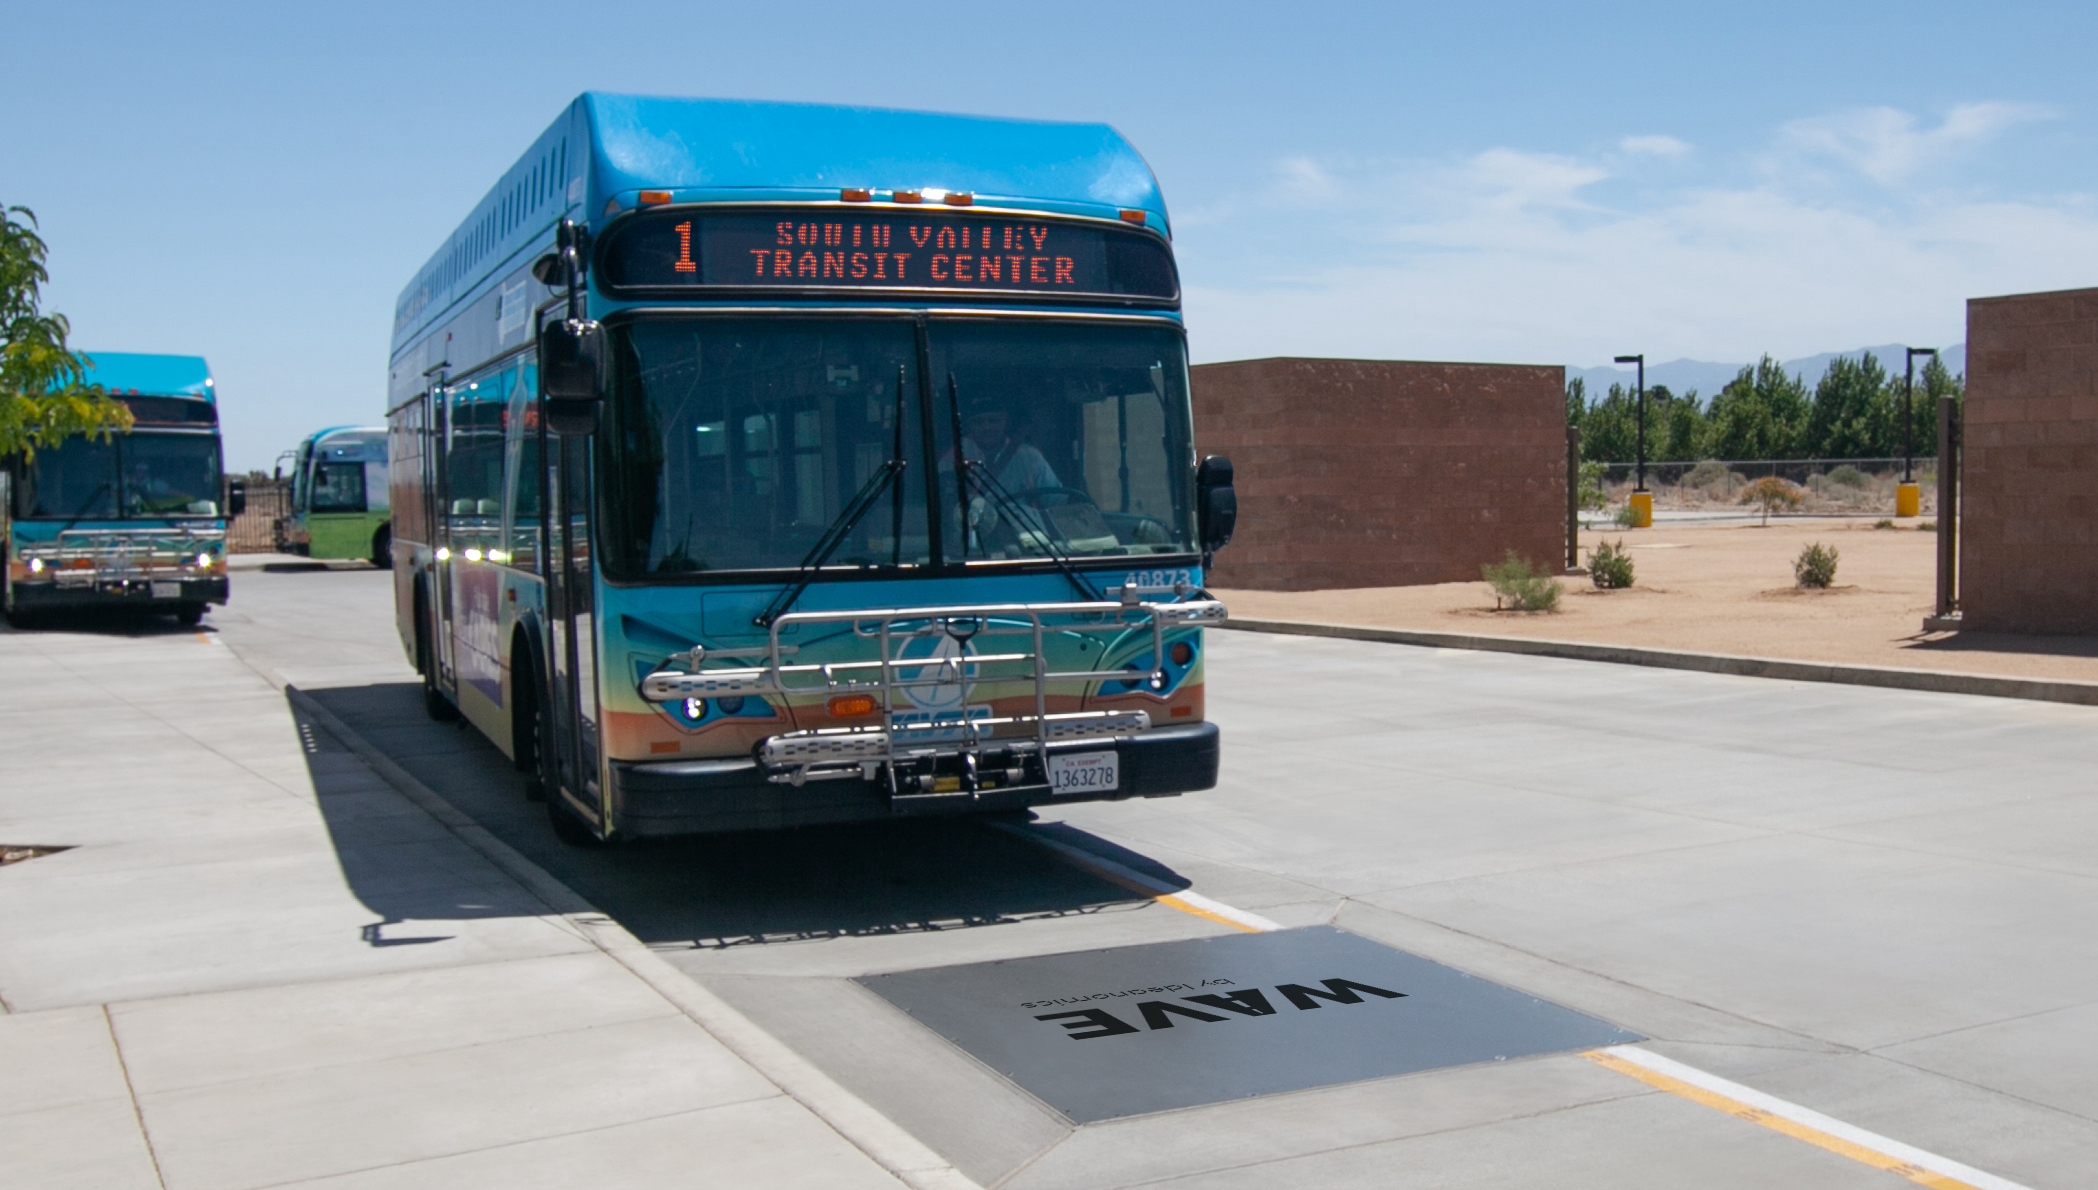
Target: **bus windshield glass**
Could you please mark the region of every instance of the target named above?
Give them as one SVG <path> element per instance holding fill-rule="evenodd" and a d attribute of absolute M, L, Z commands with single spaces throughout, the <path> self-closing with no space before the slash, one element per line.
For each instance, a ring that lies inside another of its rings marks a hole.
<path fill-rule="evenodd" d="M 203 434 L 134 433 L 118 441 L 123 471 L 121 492 L 125 517 L 218 516 L 221 485 L 219 447 L 216 437 Z"/>
<path fill-rule="evenodd" d="M 96 437 L 76 436 L 38 450 L 32 462 L 22 470 L 22 487 L 17 497 L 17 515 L 27 518 L 54 519 L 103 519 L 115 515 L 115 442 Z"/>
<path fill-rule="evenodd" d="M 52 519 L 157 518 L 218 515 L 221 484 L 218 439 L 210 434 L 136 432 L 109 440 L 77 436 L 38 451 L 32 464 L 25 468 L 23 490 L 16 505 L 22 517 Z"/>
<path fill-rule="evenodd" d="M 825 566 L 927 566 L 932 560 L 927 476 L 935 476 L 944 563 L 1193 553 L 1188 472 L 1189 426 L 1184 349 L 1177 328 L 1050 321 L 935 319 L 926 334 L 930 371 L 921 376 L 917 325 L 894 318 L 661 318 L 642 319 L 616 328 L 613 390 L 603 447 L 604 563 L 617 578 L 796 568 L 829 533 L 843 535 Z M 892 457 L 904 463 L 897 485 L 869 488 Z M 956 483 L 956 424 L 966 482 Z M 878 492 L 853 519 L 855 495 Z M 926 459 L 927 411 L 934 458 Z"/>

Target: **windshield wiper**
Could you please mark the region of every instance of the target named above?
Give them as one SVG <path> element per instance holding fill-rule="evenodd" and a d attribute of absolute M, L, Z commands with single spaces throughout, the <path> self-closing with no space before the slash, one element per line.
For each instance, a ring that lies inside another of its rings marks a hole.
<path fill-rule="evenodd" d="M 112 484 L 106 481 L 101 484 L 84 500 L 74 515 L 62 526 L 58 532 L 60 536 L 74 528 L 77 523 L 86 516 L 89 508 L 102 494 L 111 488 Z"/>
<path fill-rule="evenodd" d="M 1081 594 L 1093 601 L 1101 601 L 1105 597 L 1088 582 L 1055 543 L 1046 510 L 1041 517 L 1039 525 L 1032 528 L 1018 502 L 993 475 L 985 462 L 966 458 L 963 450 L 958 387 L 954 373 L 948 375 L 951 412 L 953 416 L 958 484 L 963 508 L 964 552 L 966 556 L 968 525 L 967 503 L 969 480 L 958 478 L 965 474 L 974 479 L 984 494 L 992 500 L 1000 516 L 1004 517 L 1023 541 L 1030 530 L 1038 536 L 1050 558 Z"/>
<path fill-rule="evenodd" d="M 900 364 L 897 377 L 894 438 L 891 457 L 880 465 L 826 529 L 802 561 L 793 580 L 755 619 L 756 626 L 769 629 L 794 603 L 813 580 L 816 573 L 874 505 L 884 488 L 894 487 L 892 538 L 892 565 L 900 566 L 900 556 L 904 494 L 901 476 L 907 465 L 902 456 L 905 372 Z"/>

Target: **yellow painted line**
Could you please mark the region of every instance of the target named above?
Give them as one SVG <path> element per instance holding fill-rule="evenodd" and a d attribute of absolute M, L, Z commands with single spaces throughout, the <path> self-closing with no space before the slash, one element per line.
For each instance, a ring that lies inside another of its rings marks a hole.
<path fill-rule="evenodd" d="M 1101 856 L 1049 838 L 1023 827 L 998 823 L 999 829 L 1050 851 L 1063 860 L 1121 888 L 1149 898 L 1164 906 L 1246 932 L 1265 932 L 1283 928 L 1277 922 L 1185 889 L 1175 889 L 1163 882 Z"/>
<path fill-rule="evenodd" d="M 2021 1185 L 1829 1117 L 1634 1046 L 1619 1046 L 1585 1052 L 1581 1056 L 1657 1089 L 1725 1113 L 1936 1190 L 2029 1190 Z"/>

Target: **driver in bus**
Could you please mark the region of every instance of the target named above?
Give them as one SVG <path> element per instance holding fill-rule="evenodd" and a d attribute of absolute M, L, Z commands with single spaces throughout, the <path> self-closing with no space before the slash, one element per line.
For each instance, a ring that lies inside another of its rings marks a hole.
<path fill-rule="evenodd" d="M 965 458 L 985 464 L 990 475 L 1007 494 L 1018 498 L 1031 491 L 1061 487 L 1060 480 L 1042 452 L 1011 431 L 1011 417 L 1005 408 L 991 401 L 976 401 L 965 410 L 963 448 Z M 999 513 L 985 493 L 978 492 L 970 498 L 969 525 L 978 532 L 990 529 L 999 518 Z M 1039 523 L 1015 527 L 1040 532 Z"/>

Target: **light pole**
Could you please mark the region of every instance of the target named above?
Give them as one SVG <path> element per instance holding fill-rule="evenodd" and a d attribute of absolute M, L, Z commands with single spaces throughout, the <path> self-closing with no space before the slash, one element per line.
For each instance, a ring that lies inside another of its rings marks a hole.
<path fill-rule="evenodd" d="M 1897 516 L 1912 517 L 1920 514 L 1920 487 L 1913 480 L 1913 386 L 1914 360 L 1919 356 L 1937 357 L 1937 349 L 1906 347 L 1904 398 L 1904 470 L 1902 480 L 1897 489 Z"/>
<path fill-rule="evenodd" d="M 1634 398 L 1637 419 L 1639 424 L 1639 460 L 1632 465 L 1632 523 L 1642 529 L 1654 523 L 1654 498 L 1646 491 L 1646 352 L 1635 355 L 1619 355 L 1615 361 L 1619 364 L 1639 364 L 1638 395 Z"/>

